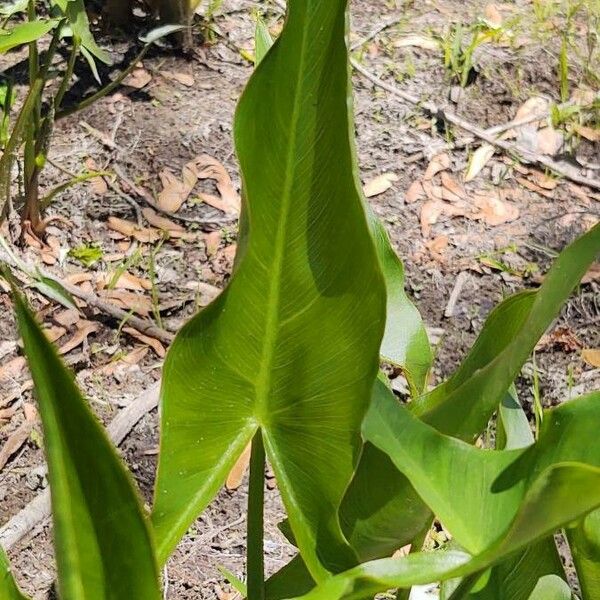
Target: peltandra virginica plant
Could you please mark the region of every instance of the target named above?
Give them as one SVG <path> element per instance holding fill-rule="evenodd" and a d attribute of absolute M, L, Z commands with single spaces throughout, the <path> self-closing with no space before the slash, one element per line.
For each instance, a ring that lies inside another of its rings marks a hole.
<path fill-rule="evenodd" d="M 192 522 L 212 500 L 244 448 L 251 441 L 248 519 L 247 597 L 251 600 L 303 597 L 307 600 L 365 599 L 395 587 L 401 600 L 413 585 L 441 581 L 443 598 L 538 600 L 572 596 L 552 536 L 565 527 L 584 600 L 600 599 L 600 444 L 595 425 L 600 417 L 600 393 L 591 394 L 547 412 L 535 443 L 512 385 L 531 352 L 600 251 L 600 225 L 591 230 L 562 252 L 539 289 L 510 296 L 491 313 L 476 343 L 454 375 L 430 392 L 425 384 L 433 356 L 418 314 L 403 292 L 403 270 L 380 223 L 369 212 L 359 192 L 349 98 L 348 52 L 345 40 L 346 0 L 292 0 L 281 37 L 261 62 L 241 98 L 235 121 L 235 141 L 243 177 L 244 198 L 236 267 L 225 292 L 182 329 L 169 352 L 163 373 L 161 447 L 152 522 L 158 563 L 162 565 Z M 154 598 L 158 592 L 151 540 L 130 484 L 49 345 L 17 296 L 21 328 L 39 399 L 51 476 L 60 587 L 63 599 Z M 266 459 L 272 464 L 289 519 L 281 528 L 299 549 L 299 556 L 265 583 L 263 571 L 263 478 Z M 380 356 L 405 370 L 413 400 L 404 406 L 394 397 L 378 367 Z M 446 548 L 424 553 L 420 550 L 435 515 L 453 538 Z M 496 450 L 482 450 L 471 445 L 496 415 Z M 117 527 L 112 507 L 122 501 L 130 521 Z M 415 552 L 398 560 L 386 557 L 408 543 Z M 20 598 L 10 578 L 4 578 L 6 598 Z M 91 494 L 102 462 L 102 485 Z M 110 544 L 124 549 L 118 557 L 107 551 Z M 98 443 L 103 455 L 91 451 Z"/>
<path fill-rule="evenodd" d="M 80 54 L 86 59 L 97 79 L 96 59 L 108 64 L 112 61 L 109 55 L 97 45 L 90 30 L 83 0 L 50 0 L 50 16 L 40 16 L 36 0 L 16 0 L 0 7 L 2 22 L 0 30 L 0 55 L 23 45 L 28 45 L 29 79 L 28 92 L 15 118 L 11 119 L 14 100 L 12 83 L 8 80 L 0 85 L 0 108 L 2 112 L 0 127 L 0 221 L 10 212 L 13 202 L 11 191 L 13 168 L 19 151 L 23 145 L 23 156 L 19 168 L 20 191 L 15 203 L 20 210 L 22 223 L 27 225 L 35 235 L 42 235 L 45 225 L 40 213 L 61 190 L 71 184 L 96 176 L 98 173 L 86 173 L 48 193 L 43 199 L 39 197 L 40 178 L 46 162 L 55 121 L 90 105 L 116 88 L 148 50 L 150 44 L 164 35 L 181 29 L 181 26 L 161 27 L 151 32 L 144 40 L 146 44 L 141 52 L 123 72 L 112 82 L 74 106 L 66 107 L 62 103 L 70 87 L 76 62 Z M 53 63 L 61 44 L 69 44 L 69 57 L 62 71 L 57 74 Z M 37 47 L 40 39 L 48 35 L 50 39 L 46 52 L 42 56 Z M 58 82 L 50 92 L 49 83 L 56 77 Z"/>

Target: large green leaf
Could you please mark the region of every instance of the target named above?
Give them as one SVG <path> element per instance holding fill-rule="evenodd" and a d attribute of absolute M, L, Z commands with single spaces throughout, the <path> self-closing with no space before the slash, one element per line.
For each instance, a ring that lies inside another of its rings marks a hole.
<path fill-rule="evenodd" d="M 0 546 L 0 598 L 3 600 L 29 600 L 19 589 L 12 575 L 9 562 L 2 548 Z"/>
<path fill-rule="evenodd" d="M 161 596 L 149 527 L 128 473 L 102 429 L 82 397 L 73 380 L 20 296 L 16 292 L 14 296 L 20 331 L 34 384 L 44 431 L 44 442 L 48 463 L 53 515 L 56 556 L 61 597 L 70 600 L 128 600 L 135 598 L 158 600 Z"/>
<path fill-rule="evenodd" d="M 415 404 L 415 413 L 441 431 L 470 441 L 482 431 L 511 384 L 515 379 L 540 338 L 552 323 L 573 290 L 591 265 L 600 256 L 600 223 L 566 248 L 559 256 L 546 276 L 539 290 L 531 297 L 532 301 L 529 310 L 527 300 L 521 295 L 514 296 L 512 301 L 520 306 L 519 310 L 514 309 L 510 312 L 514 320 L 508 321 L 496 313 L 494 323 L 490 328 L 495 334 L 495 339 L 490 338 L 488 343 L 475 346 L 457 373 L 445 384 Z"/>
<path fill-rule="evenodd" d="M 50 31 L 58 24 L 58 20 L 47 19 L 45 20 L 37 20 L 21 23 L 17 25 L 9 30 L 5 31 L 0 30 L 0 55 L 14 48 L 28 43 L 37 40 Z"/>
<path fill-rule="evenodd" d="M 331 578 L 304 596 L 302 600 L 356 600 L 394 587 L 408 588 L 414 585 L 459 577 L 474 576 L 473 584 L 486 569 L 544 538 L 557 529 L 593 510 L 600 505 L 600 441 L 595 431 L 600 412 L 600 393 L 592 394 L 548 412 L 538 442 L 529 448 L 505 451 L 480 450 L 458 440 L 443 435 L 416 418 L 389 393 L 378 395 L 365 421 L 364 434 L 373 443 L 386 451 L 440 518 L 455 540 L 473 553 L 471 557 L 455 551 L 417 553 L 401 559 L 383 559 L 364 564 Z M 564 586 L 551 585 L 552 593 L 564 591 Z"/>
<path fill-rule="evenodd" d="M 568 538 L 574 562 L 579 579 L 583 600 L 598 600 L 600 596 L 600 511 L 595 511 L 584 519 L 576 526 L 568 530 Z"/>
<path fill-rule="evenodd" d="M 341 532 L 336 514 L 357 462 L 361 446 L 360 429 L 378 367 L 378 356 L 385 320 L 385 291 L 358 186 L 349 113 L 349 72 L 345 39 L 346 1 L 291 0 L 284 32 L 255 72 L 239 104 L 235 125 L 235 140 L 243 176 L 245 233 L 230 284 L 223 294 L 179 332 L 166 360 L 162 396 L 162 439 L 154 515 L 160 558 L 164 560 L 192 521 L 211 501 L 238 457 L 258 428 L 262 430 L 267 455 L 274 469 L 297 543 L 313 576 L 318 580 L 356 561 Z"/>

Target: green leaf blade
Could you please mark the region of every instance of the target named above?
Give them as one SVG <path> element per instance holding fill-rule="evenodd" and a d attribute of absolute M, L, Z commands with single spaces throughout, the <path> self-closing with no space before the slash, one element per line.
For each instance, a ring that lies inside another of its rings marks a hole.
<path fill-rule="evenodd" d="M 150 532 L 131 480 L 102 429 L 82 398 L 73 380 L 22 299 L 14 293 L 19 326 L 36 391 L 44 432 L 44 440 L 48 462 L 53 512 L 55 545 L 61 595 L 72 600 L 103 600 L 139 597 L 157 600 L 161 597 Z"/>
<path fill-rule="evenodd" d="M 174 444 L 191 445 L 201 434 L 205 438 L 186 468 L 186 481 L 206 479 L 208 463 L 199 459 L 206 444 L 215 449 L 212 476 L 222 483 L 233 461 L 217 461 L 233 445 L 240 453 L 255 429 L 261 427 L 269 461 L 273 464 L 294 533 L 312 575 L 320 579 L 357 561 L 343 537 L 336 514 L 360 454 L 360 426 L 376 374 L 385 316 L 385 291 L 358 186 L 350 128 L 347 49 L 345 43 L 345 0 L 326 2 L 293 0 L 283 33 L 254 74 L 243 95 L 236 115 L 235 138 L 243 176 L 245 232 L 230 285 L 217 302 L 192 322 L 170 351 L 163 393 L 163 454 L 159 471 L 155 517 L 163 557 L 182 532 L 182 526 L 165 542 L 176 516 L 162 496 L 180 497 Z M 189 486 L 185 499 L 197 515 L 212 498 L 215 488 L 193 495 Z M 207 417 L 220 414 L 227 407 L 224 436 L 211 435 Z"/>
<path fill-rule="evenodd" d="M 22 593 L 18 587 L 12 575 L 10 565 L 3 549 L 0 546 L 0 597 L 3 600 L 29 600 L 29 598 Z"/>

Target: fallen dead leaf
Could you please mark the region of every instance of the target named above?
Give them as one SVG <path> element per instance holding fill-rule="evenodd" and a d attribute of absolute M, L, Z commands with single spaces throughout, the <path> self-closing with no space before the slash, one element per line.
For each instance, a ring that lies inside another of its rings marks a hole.
<path fill-rule="evenodd" d="M 517 177 L 516 179 L 518 183 L 527 189 L 538 194 L 543 196 L 547 198 L 553 198 L 554 194 L 550 190 L 546 189 L 527 179 L 521 177 Z"/>
<path fill-rule="evenodd" d="M 81 317 L 79 312 L 75 309 L 64 309 L 53 316 L 53 320 L 60 325 L 67 328 L 72 326 L 79 322 Z"/>
<path fill-rule="evenodd" d="M 431 240 L 426 242 L 426 246 L 433 258 L 440 262 L 443 260 L 443 254 L 448 247 L 449 243 L 449 239 L 447 235 L 440 235 Z"/>
<path fill-rule="evenodd" d="M 152 79 L 152 76 L 146 69 L 145 70 L 140 62 L 137 67 L 122 81 L 123 85 L 137 89 L 141 89 L 148 85 Z"/>
<path fill-rule="evenodd" d="M 530 175 L 535 183 L 542 188 L 548 190 L 555 190 L 559 183 L 557 179 L 535 169 L 530 170 Z"/>
<path fill-rule="evenodd" d="M 575 125 L 574 130 L 582 137 L 590 141 L 595 142 L 600 142 L 600 128 L 593 128 L 585 126 L 579 125 Z"/>
<path fill-rule="evenodd" d="M 600 281 L 600 263 L 594 263 L 583 278 L 580 283 L 587 284 L 594 282 Z"/>
<path fill-rule="evenodd" d="M 222 235 L 220 231 L 215 231 L 207 234 L 205 237 L 206 252 L 209 257 L 214 256 L 217 252 L 220 246 L 222 238 Z"/>
<path fill-rule="evenodd" d="M 152 348 L 155 352 L 160 358 L 164 358 L 166 354 L 166 350 L 160 341 L 156 339 L 146 335 L 131 327 L 125 327 L 123 331 L 139 341 Z"/>
<path fill-rule="evenodd" d="M 35 424 L 36 414 L 35 410 L 32 405 L 25 404 L 28 408 L 25 412 L 26 416 L 26 420 L 10 435 L 0 451 L 0 469 L 1 471 L 10 459 L 23 445 L 28 439 Z"/>
<path fill-rule="evenodd" d="M 469 182 L 476 178 L 493 156 L 495 152 L 495 148 L 489 144 L 482 144 L 473 154 L 469 163 L 464 179 L 465 182 Z"/>
<path fill-rule="evenodd" d="M 215 158 L 205 154 L 200 156 L 195 163 L 198 170 L 197 175 L 199 179 L 211 179 L 215 181 L 217 188 L 221 197 L 222 206 L 216 207 L 228 214 L 237 215 L 239 214 L 241 202 L 239 196 L 225 167 Z"/>
<path fill-rule="evenodd" d="M 158 197 L 157 202 L 159 207 L 164 211 L 170 213 L 176 213 L 185 202 L 191 193 L 197 181 L 197 179 L 189 169 L 185 173 L 183 180 L 178 179 L 169 169 L 163 169 L 159 174 L 163 188 Z"/>
<path fill-rule="evenodd" d="M 501 200 L 495 193 L 484 193 L 480 192 L 474 195 L 473 202 L 479 208 L 479 212 L 472 216 L 476 219 L 481 219 L 487 224 L 491 226 L 496 226 L 519 219 L 520 211 L 514 204 L 510 204 Z"/>
<path fill-rule="evenodd" d="M 420 181 L 414 181 L 410 186 L 407 191 L 405 195 L 405 201 L 408 203 L 413 203 L 425 197 L 425 192 L 422 185 Z"/>
<path fill-rule="evenodd" d="M 251 443 L 249 443 L 241 454 L 226 480 L 226 488 L 231 491 L 238 489 L 241 485 L 245 474 L 249 466 L 251 453 Z"/>
<path fill-rule="evenodd" d="M 423 177 L 425 181 L 431 180 L 435 175 L 442 171 L 449 169 L 451 164 L 450 158 L 447 153 L 442 153 L 433 157 L 433 158 L 429 164 Z"/>
<path fill-rule="evenodd" d="M 106 181 L 103 177 L 99 176 L 88 180 L 88 183 L 93 193 L 99 196 L 105 195 L 108 191 L 108 185 Z M 93 158 L 90 157 L 85 160 L 85 165 L 88 170 L 92 172 L 97 172 L 100 170 L 97 165 Z"/>
<path fill-rule="evenodd" d="M 441 186 L 435 185 L 430 180 L 424 180 L 422 183 L 422 187 L 424 191 L 426 196 L 431 200 L 443 200 L 443 191 Z"/>
<path fill-rule="evenodd" d="M 484 10 L 484 17 L 486 24 L 490 27 L 494 29 L 499 29 L 503 23 L 503 19 L 502 15 L 495 4 L 489 3 L 491 4 L 487 4 Z"/>
<path fill-rule="evenodd" d="M 147 317 L 152 310 L 152 304 L 151 299 L 145 296 L 124 290 L 104 290 L 98 293 L 103 298 L 113 302 L 123 309 L 134 312 L 142 316 Z"/>
<path fill-rule="evenodd" d="M 194 85 L 195 81 L 193 76 L 189 74 L 180 72 L 175 72 L 163 70 L 159 73 L 169 79 L 173 80 L 187 87 L 191 87 Z"/>
<path fill-rule="evenodd" d="M 115 217 L 110 216 L 107 223 L 110 229 L 128 237 L 132 237 L 138 241 L 145 243 L 153 243 L 159 240 L 163 237 L 160 231 L 155 229 L 139 227 L 136 223 Z"/>
<path fill-rule="evenodd" d="M 73 285 L 79 285 L 84 282 L 90 282 L 93 278 L 91 273 L 80 272 L 82 273 L 75 273 L 69 274 L 64 277 L 65 281 Z"/>
<path fill-rule="evenodd" d="M 536 346 L 536 350 L 541 350 L 555 348 L 557 347 L 566 352 L 574 352 L 581 348 L 581 343 L 571 328 L 567 327 L 558 327 L 553 331 L 545 335 L 541 338 Z"/>
<path fill-rule="evenodd" d="M 589 365 L 596 368 L 600 368 L 600 349 L 584 349 L 581 354 L 581 358 Z"/>
<path fill-rule="evenodd" d="M 464 189 L 454 177 L 447 172 L 442 172 L 441 176 L 442 188 L 442 195 L 443 199 L 452 202 L 466 199 L 467 195 Z"/>
<path fill-rule="evenodd" d="M 422 205 L 420 216 L 420 221 L 422 234 L 424 238 L 428 238 L 431 232 L 431 226 L 435 224 L 444 211 L 444 205 L 442 201 L 429 200 Z"/>
<path fill-rule="evenodd" d="M 64 355 L 86 342 L 90 334 L 99 330 L 100 328 L 98 323 L 87 321 L 80 321 L 78 324 L 77 329 L 71 339 L 58 349 L 59 355 Z"/>
<path fill-rule="evenodd" d="M 53 344 L 55 342 L 66 334 L 66 329 L 61 326 L 52 326 L 43 329 L 44 333 L 49 341 Z"/>
<path fill-rule="evenodd" d="M 16 379 L 22 372 L 26 365 L 26 359 L 20 356 L 12 359 L 0 367 L 0 381 L 11 379 Z"/>
<path fill-rule="evenodd" d="M 440 50 L 440 44 L 433 38 L 415 34 L 416 35 L 409 35 L 401 38 L 394 42 L 394 47 L 398 48 L 413 47 L 417 47 L 425 50 L 436 51 Z"/>
<path fill-rule="evenodd" d="M 152 289 L 152 284 L 149 280 L 138 277 L 128 272 L 121 273 L 115 281 L 115 273 L 109 273 L 100 273 L 97 278 L 96 283 L 97 290 L 101 290 L 111 286 L 114 289 L 122 289 L 134 291 L 143 291 Z"/>
<path fill-rule="evenodd" d="M 384 193 L 392 187 L 394 183 L 398 181 L 399 177 L 394 173 L 390 172 L 388 173 L 384 173 L 365 183 L 363 190 L 366 197 L 369 198 L 377 196 Z"/>

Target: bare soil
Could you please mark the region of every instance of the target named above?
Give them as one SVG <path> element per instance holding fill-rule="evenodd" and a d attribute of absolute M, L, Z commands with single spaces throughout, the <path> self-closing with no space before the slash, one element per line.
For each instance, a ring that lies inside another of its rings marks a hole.
<path fill-rule="evenodd" d="M 537 286 L 558 251 L 598 220 L 600 208 L 598 193 L 561 179 L 552 191 L 523 187 L 532 176 L 518 171 L 512 158 L 497 153 L 475 180 L 465 186 L 468 199 L 477 191 L 511 190 L 506 203 L 519 211 L 517 219 L 494 226 L 483 220 L 443 214 L 425 235 L 419 222 L 427 197 L 410 202 L 405 194 L 413 182 L 422 180 L 430 161 L 447 139 L 461 139 L 465 133 L 451 127 L 444 132 L 420 111 L 355 74 L 356 128 L 362 181 L 367 182 L 385 172 L 398 176 L 390 189 L 370 201 L 386 225 L 407 268 L 407 288 L 421 310 L 437 349 L 432 384 L 449 375 L 466 353 L 492 307 L 510 292 Z M 178 176 L 186 162 L 206 153 L 222 162 L 239 188 L 239 177 L 231 136 L 234 106 L 253 68 L 239 49 L 252 50 L 254 1 L 228 0 L 214 17 L 215 37 L 188 57 L 164 50 L 144 59 L 143 68 L 152 78 L 142 90 L 128 88 L 57 124 L 50 158 L 64 169 L 77 174 L 91 157 L 99 170 L 117 170 L 134 183 L 156 194 L 162 189 L 159 174 L 166 167 Z M 428 98 L 484 128 L 510 121 L 526 99 L 540 94 L 559 102 L 556 35 L 537 32 L 531 3 L 523 0 L 498 6 L 506 21 L 514 20 L 519 45 L 488 44 L 475 55 L 478 72 L 472 84 L 460 92 L 444 66 L 441 52 L 396 43 L 410 35 L 444 34 L 450 23 L 472 23 L 484 13 L 485 2 L 447 0 L 408 2 L 353 1 L 352 40 L 360 40 L 385 21 L 395 22 L 354 53 L 367 68 L 405 91 Z M 246 487 L 233 491 L 224 490 L 179 545 L 166 570 L 167 599 L 231 599 L 235 596 L 218 569 L 220 565 L 243 577 Z M 186 222 L 187 230 L 199 233 L 193 241 L 168 241 L 155 255 L 156 288 L 163 326 L 176 330 L 203 302 L 193 282 L 200 281 L 222 288 L 231 269 L 236 239 L 236 224 L 197 225 Z M 544 405 L 552 405 L 599 386 L 600 372 L 581 360 L 582 348 L 600 348 L 600 279 L 597 274 L 578 289 L 536 354 L 536 364 Z M 101 326 L 67 356 L 94 408 L 105 422 L 159 377 L 162 359 L 152 349 L 131 364 L 120 362 L 117 370 L 105 368 L 141 346 L 140 342 L 117 328 L 118 324 L 101 314 L 89 315 Z M 105 258 L 124 250 L 123 242 L 107 226 L 108 217 L 137 218 L 129 202 L 109 188 L 101 193 L 90 183 L 63 191 L 47 212 L 59 218 L 47 230 L 65 250 L 95 243 L 106 257 L 88 268 L 69 256 L 45 268 L 61 276 L 108 271 L 115 265 Z M 32 436 L 0 471 L 0 525 L 20 510 L 47 485 L 38 468 L 43 464 L 38 424 Z M 36 599 L 49 598 L 54 574 L 48 524 L 9 551 L 22 588 Z M 121 448 L 146 501 L 151 503 L 158 439 L 157 414 L 149 414 L 136 426 Z M 267 494 L 265 553 L 270 574 L 284 565 L 294 551 L 276 528 L 284 513 L 275 488 Z M 8 295 L 0 293 L 0 368 L 19 355 Z M 0 422 L 0 448 L 24 420 L 23 405 L 32 402 L 30 391 L 17 395 L 15 415 Z M 450 151 L 448 173 L 460 180 L 478 143 Z M 99 40 L 120 59 L 131 54 L 131 38 L 105 31 Z M 179 213 L 193 219 L 215 219 L 223 215 L 208 206 L 188 202 Z M 31 299 L 48 325 L 63 309 L 31 291 Z M 571 89 L 591 85 L 584 75 L 584 60 L 574 51 L 571 66 Z M 0 379 L 0 402 L 28 379 L 25 371 Z M 574 154 L 599 167 L 600 145 L 582 140 Z M 523 403 L 531 408 L 534 365 L 529 363 L 519 383 Z M 258 3 L 272 29 L 280 27 L 281 15 L 270 3 Z M 49 165 L 44 186 L 49 190 L 65 178 L 65 173 Z M 148 255 L 128 268 L 135 275 L 148 279 Z M 448 302 L 460 275 L 464 284 L 449 317 Z M 32 263 L 40 263 L 40 251 L 26 246 L 21 253 Z M 577 23 L 574 45 L 583 47 L 586 22 Z M 93 85 L 81 64 L 79 93 Z M 14 53 L 7 58 L 16 73 L 22 57 Z M 141 205 L 145 204 L 121 179 L 118 184 Z M 210 182 L 200 182 L 196 191 L 216 193 Z M 217 245 L 211 231 L 222 231 Z"/>

